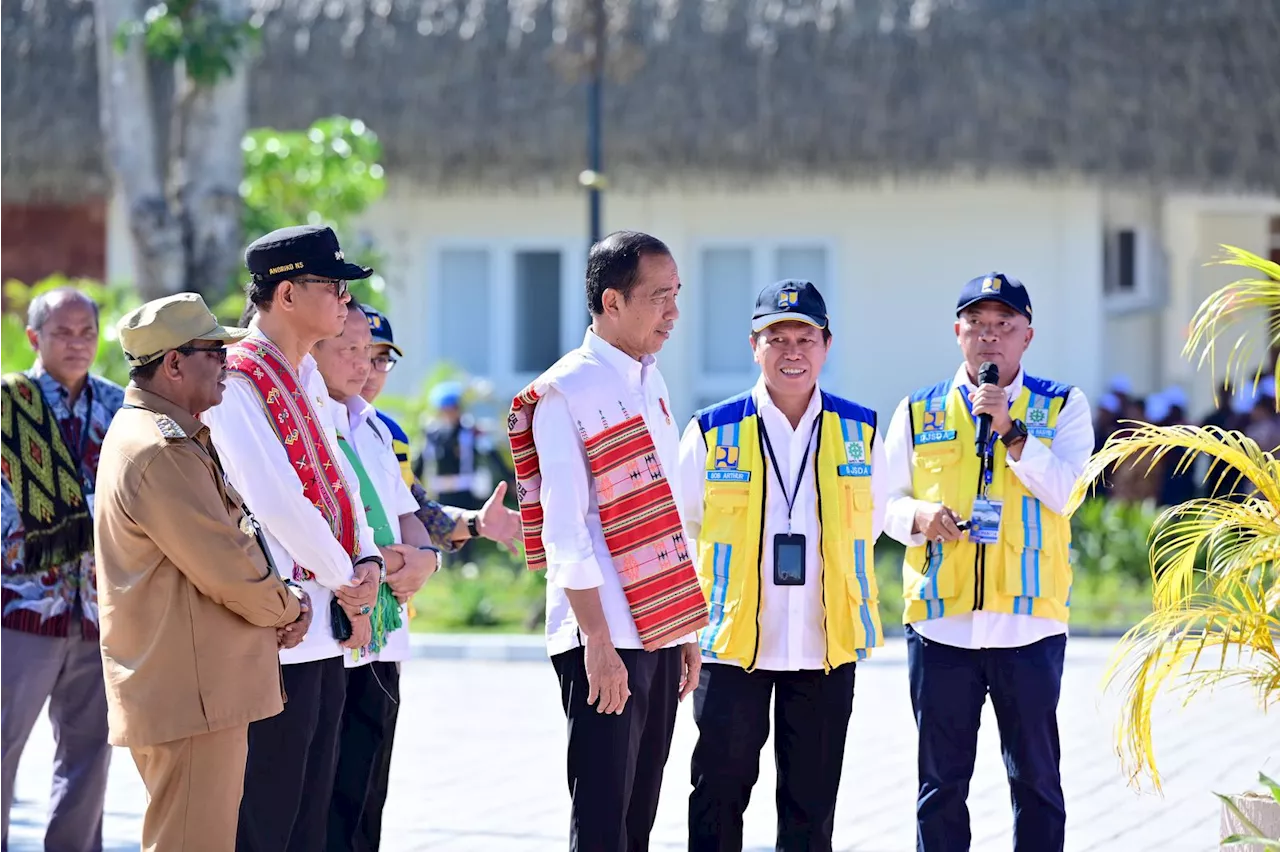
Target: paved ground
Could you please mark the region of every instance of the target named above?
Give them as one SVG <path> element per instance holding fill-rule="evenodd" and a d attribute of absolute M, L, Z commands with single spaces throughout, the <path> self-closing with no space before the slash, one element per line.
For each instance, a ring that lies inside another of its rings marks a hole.
<path fill-rule="evenodd" d="M 567 796 L 563 778 L 563 720 L 550 667 L 547 663 L 428 660 L 408 664 L 384 839 L 387 852 L 414 850 L 539 852 L 566 849 Z M 1164 706 L 1156 734 L 1166 778 L 1165 797 L 1135 794 L 1119 775 L 1110 737 L 1117 702 L 1098 688 L 1112 640 L 1074 639 L 1069 645 L 1061 719 L 1069 851 L 1208 850 L 1215 848 L 1218 809 L 1212 792 L 1250 788 L 1260 768 L 1280 775 L 1280 727 L 1252 706 L 1249 693 L 1227 690 L 1181 709 L 1171 702 Z M 913 848 L 914 732 L 906 691 L 905 649 L 898 639 L 860 670 L 835 838 L 837 849 L 870 852 L 905 852 Z M 989 704 L 970 801 L 975 850 L 1011 849 L 1009 799 Z M 10 849 L 14 852 L 39 850 L 53 740 L 43 722 L 27 748 L 19 774 Z M 688 705 L 681 712 L 653 843 L 654 850 L 682 850 L 689 763 L 695 732 Z M 112 769 L 105 830 L 108 850 L 136 849 L 145 794 L 127 752 L 117 750 Z M 768 759 L 746 820 L 747 850 L 773 849 L 773 776 Z"/>

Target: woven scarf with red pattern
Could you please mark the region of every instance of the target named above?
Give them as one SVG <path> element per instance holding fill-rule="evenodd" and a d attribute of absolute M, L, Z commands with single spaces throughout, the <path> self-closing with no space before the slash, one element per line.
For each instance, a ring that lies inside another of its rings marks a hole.
<path fill-rule="evenodd" d="M 622 585 L 644 649 L 650 652 L 708 624 L 707 604 L 693 566 L 679 513 L 643 416 L 636 415 L 583 439 L 596 491 L 604 537 Z M 515 467 L 527 565 L 532 571 L 546 568 L 546 555 L 541 539 L 543 515 L 540 499 L 541 473 L 533 437 L 533 414 L 539 395 L 532 384 L 514 398 L 507 423 Z"/>
<path fill-rule="evenodd" d="M 354 559 L 358 551 L 357 526 L 351 496 L 340 469 L 331 454 L 316 412 L 296 372 L 278 348 L 264 338 L 249 337 L 229 347 L 227 370 L 242 375 L 255 390 L 302 486 L 304 495 L 322 514 L 341 546 Z M 295 562 L 292 577 L 298 581 L 315 579 L 313 573 Z"/>

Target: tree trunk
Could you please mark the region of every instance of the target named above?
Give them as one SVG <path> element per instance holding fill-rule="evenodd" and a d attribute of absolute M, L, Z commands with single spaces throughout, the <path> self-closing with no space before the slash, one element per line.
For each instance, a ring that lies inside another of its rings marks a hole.
<path fill-rule="evenodd" d="M 153 109 L 151 68 L 141 37 L 133 37 L 123 51 L 116 49 L 116 35 L 123 23 L 138 20 L 142 11 L 137 0 L 96 0 L 96 16 L 102 125 L 108 162 L 114 185 L 124 198 L 133 243 L 135 286 L 145 300 L 194 289 L 212 303 L 224 295 L 239 261 L 241 203 L 238 191 L 243 172 L 243 155 L 239 146 L 247 126 L 247 80 L 242 69 L 211 87 L 194 87 L 180 62 L 174 68 L 173 102 L 163 116 Z M 245 0 L 211 0 L 222 15 L 244 18 Z M 168 137 L 168 151 L 162 150 L 162 140 Z"/>
<path fill-rule="evenodd" d="M 223 298 L 240 263 L 242 202 L 239 195 L 244 157 L 241 145 L 247 129 L 248 95 L 247 75 L 242 62 L 235 62 L 233 74 L 219 81 L 216 86 L 193 89 L 183 111 L 184 161 L 172 163 L 173 172 L 185 175 L 179 196 L 183 217 L 188 288 L 205 294 L 211 301 Z M 224 19 L 242 20 L 248 17 L 247 0 L 206 0 L 206 7 Z M 175 95 L 187 83 L 181 70 Z"/>
<path fill-rule="evenodd" d="M 114 42 L 121 25 L 137 18 L 137 4 L 119 0 L 97 0 L 96 21 L 101 118 L 106 154 L 114 186 L 123 193 L 133 244 L 135 285 L 146 300 L 181 290 L 183 255 L 181 232 L 169 208 L 160 163 L 155 117 L 151 102 L 148 62 L 141 40 L 134 37 L 123 51 Z"/>

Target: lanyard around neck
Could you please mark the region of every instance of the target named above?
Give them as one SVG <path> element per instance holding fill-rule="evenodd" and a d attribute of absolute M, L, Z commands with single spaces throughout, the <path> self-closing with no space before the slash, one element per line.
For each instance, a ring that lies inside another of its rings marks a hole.
<path fill-rule="evenodd" d="M 810 450 L 820 422 L 821 411 L 815 417 L 797 472 L 794 489 L 788 494 L 787 485 L 783 480 L 776 456 L 769 437 L 767 425 L 763 417 L 760 418 L 760 428 L 767 453 L 776 477 L 782 489 L 788 510 L 788 524 L 787 533 L 791 534 L 794 503 L 797 498 L 803 476 L 806 468 Z"/>

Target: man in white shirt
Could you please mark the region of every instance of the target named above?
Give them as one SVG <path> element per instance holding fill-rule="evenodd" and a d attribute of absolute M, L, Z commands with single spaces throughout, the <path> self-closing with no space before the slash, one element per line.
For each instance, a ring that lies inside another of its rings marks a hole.
<path fill-rule="evenodd" d="M 256 515 L 278 570 L 300 583 L 310 596 L 316 617 L 302 644 L 280 653 L 286 702 L 283 714 L 250 724 L 247 766 L 236 845 L 243 852 L 311 852 L 324 846 L 346 684 L 341 647 L 333 634 L 334 625 L 351 632 L 344 644 L 355 649 L 369 642 L 370 616 L 384 571 L 399 567 L 400 555 L 388 551 L 390 565 L 385 565 L 355 494 L 356 475 L 337 446 L 332 404 L 310 351 L 317 341 L 341 334 L 347 317 L 347 280 L 368 277 L 372 270 L 345 262 L 334 233 L 329 228 L 295 227 L 272 232 L 247 247 L 245 260 L 252 277 L 247 294 L 257 308 L 248 337 L 230 349 L 224 402 L 203 414 L 229 480 Z"/>
<path fill-rule="evenodd" d="M 701 664 L 694 631 L 706 623 L 706 606 L 690 558 L 679 511 L 679 436 L 670 414 L 668 390 L 653 358 L 669 337 L 678 314 L 679 274 L 667 247 L 653 236 L 618 231 L 591 247 L 585 287 L 592 321 L 581 348 L 569 352 L 514 400 L 509 422 L 529 567 L 547 569 L 547 641 L 568 722 L 568 782 L 572 798 L 570 849 L 598 852 L 639 852 L 647 849 L 679 701 L 696 688 Z"/>
<path fill-rule="evenodd" d="M 777 773 L 778 851 L 831 850 L 835 808 L 854 690 L 856 662 L 882 643 L 872 545 L 881 532 L 885 502 L 883 453 L 875 412 L 819 389 L 818 378 L 830 350 L 831 334 L 825 301 L 811 281 L 784 280 L 763 288 L 757 299 L 749 342 L 761 372 L 754 389 L 697 412 L 680 442 L 683 509 L 702 584 L 711 601 L 710 624 L 700 633 L 704 667 L 693 704 L 700 737 L 693 753 L 688 845 L 691 852 L 741 852 L 744 813 L 759 772 L 760 752 L 770 733 L 770 703 L 774 705 Z"/>
<path fill-rule="evenodd" d="M 890 491 L 884 531 L 908 546 L 903 572 L 911 696 L 919 733 L 917 829 L 918 852 L 969 849 L 970 833 L 966 796 L 975 761 L 978 726 L 987 694 L 993 701 L 1012 792 L 1015 852 L 1050 852 L 1063 849 L 1065 820 L 1056 711 L 1060 690 L 1071 591 L 1070 520 L 1064 513 L 1071 491 L 1093 449 L 1092 418 L 1087 400 L 1078 388 L 1025 375 L 1020 362 L 1033 337 L 1031 302 L 1022 283 L 995 272 L 969 281 L 960 293 L 954 330 L 964 361 L 952 378 L 913 393 L 898 406 L 885 439 Z"/>
<path fill-rule="evenodd" d="M 316 344 L 312 351 L 331 398 L 336 404 L 338 443 L 358 476 L 362 506 L 377 544 L 402 556 L 403 566 L 387 573 L 386 588 L 380 591 L 378 606 L 394 607 L 399 616 L 399 627 L 364 647 L 344 653 L 347 679 L 346 698 L 338 746 L 338 762 L 329 814 L 327 851 L 377 848 L 381 837 L 366 830 L 366 815 L 379 826 L 384 799 L 368 801 L 385 746 L 392 736 L 396 717 L 389 710 L 399 702 L 399 664 L 410 657 L 409 618 L 404 606 L 437 568 L 439 554 L 422 522 L 414 515 L 419 507 L 402 478 L 390 435 L 371 405 L 359 396 L 371 369 L 372 337 L 367 319 L 359 306 L 351 302 L 342 335 Z"/>

